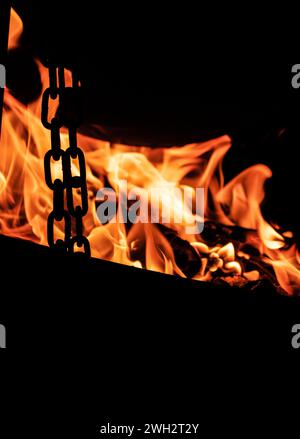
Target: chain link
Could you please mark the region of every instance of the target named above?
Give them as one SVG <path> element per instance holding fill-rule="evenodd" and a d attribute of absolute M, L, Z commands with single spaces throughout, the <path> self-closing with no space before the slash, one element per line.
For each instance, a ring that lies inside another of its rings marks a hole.
<path fill-rule="evenodd" d="M 77 128 L 80 122 L 80 91 L 79 82 L 74 73 L 72 75 L 72 87 L 65 87 L 65 76 L 64 67 L 50 65 L 49 70 L 49 87 L 44 91 L 42 101 L 42 123 L 51 133 L 51 148 L 44 157 L 45 184 L 53 191 L 53 209 L 48 218 L 47 227 L 47 234 L 49 246 L 64 252 L 75 253 L 75 245 L 83 251 L 79 251 L 90 257 L 90 245 L 88 240 L 83 234 L 83 218 L 88 210 L 88 196 L 86 180 L 86 172 L 84 152 L 77 146 Z M 69 133 L 69 147 L 65 150 L 61 148 L 60 130 L 63 126 L 67 128 Z M 64 224 L 64 239 L 55 239 L 55 229 L 62 220 Z M 50 101 L 58 100 L 58 106 L 55 116 L 49 121 L 49 111 Z M 77 161 L 79 168 L 79 175 L 73 175 L 73 161 Z M 55 176 L 54 168 L 60 170 L 59 177 Z M 75 200 L 75 194 L 81 199 L 79 205 Z M 75 233 L 72 235 L 72 216 L 73 220 Z"/>

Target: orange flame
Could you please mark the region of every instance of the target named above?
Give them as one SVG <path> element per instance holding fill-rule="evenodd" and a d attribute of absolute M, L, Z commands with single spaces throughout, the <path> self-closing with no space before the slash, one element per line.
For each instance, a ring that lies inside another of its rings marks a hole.
<path fill-rule="evenodd" d="M 155 224 L 134 223 L 128 231 L 122 221 L 101 225 L 96 214 L 96 194 L 107 180 L 119 197 L 121 192 L 120 181 L 125 179 L 130 187 L 147 197 L 153 187 L 159 187 L 163 196 L 163 204 L 173 212 L 168 227 L 189 243 L 199 257 L 200 269 L 193 279 L 209 281 L 218 273 L 225 278 L 250 280 L 257 280 L 260 275 L 258 270 L 245 271 L 242 261 L 250 260 L 250 255 L 236 248 L 236 244 L 230 241 L 224 244 L 218 243 L 211 248 L 199 235 L 188 235 L 185 231 L 185 221 L 197 221 L 196 215 L 183 202 L 180 196 L 170 199 L 167 194 L 167 188 L 188 189 L 193 197 L 197 187 L 205 187 L 205 219 L 227 226 L 239 226 L 245 230 L 246 242 L 259 251 L 261 261 L 273 268 L 280 286 L 289 294 L 300 294 L 300 257 L 295 245 L 288 247 L 287 242 L 288 234 L 282 235 L 263 219 L 260 205 L 264 198 L 264 183 L 272 174 L 270 168 L 260 164 L 250 167 L 225 184 L 221 163 L 231 146 L 231 138 L 225 136 L 202 143 L 189 144 L 183 147 L 154 149 L 113 144 L 79 134 L 78 143 L 85 152 L 87 171 L 87 182 L 89 194 L 89 210 L 84 220 L 84 231 L 91 244 L 92 256 L 128 265 L 186 277 L 176 260 L 176 255 L 169 241 Z M 47 245 L 47 217 L 52 209 L 52 193 L 45 184 L 43 164 L 44 156 L 50 145 L 50 135 L 40 122 L 41 98 L 27 107 L 17 101 L 6 89 L 1 146 L 0 179 L 0 233 Z M 9 47 L 16 47 L 23 28 L 20 18 L 13 11 L 11 21 Z M 44 90 L 47 85 L 47 70 L 39 65 Z M 62 224 L 56 224 L 56 238 L 63 237 Z M 183 213 L 183 223 L 179 224 L 173 220 L 178 212 Z M 68 147 L 67 135 L 61 134 L 62 145 L 64 149 Z M 151 200 L 158 212 L 161 208 L 158 202 Z M 53 172 L 61 172 L 53 163 Z M 75 173 L 77 165 L 73 164 Z"/>
<path fill-rule="evenodd" d="M 9 34 L 8 49 L 12 49 L 18 46 L 20 36 L 22 35 L 23 29 L 23 24 L 21 19 L 16 12 L 12 9 L 11 10 L 10 23 Z"/>

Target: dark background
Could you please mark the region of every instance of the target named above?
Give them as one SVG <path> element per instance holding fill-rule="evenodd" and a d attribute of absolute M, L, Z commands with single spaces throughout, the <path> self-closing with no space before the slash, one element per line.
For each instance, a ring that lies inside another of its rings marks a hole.
<path fill-rule="evenodd" d="M 9 352 L 18 346 L 20 354 L 11 370 L 13 377 L 9 382 L 19 395 L 16 403 L 13 394 L 7 406 L 17 409 L 22 423 L 13 428 L 32 429 L 33 434 L 53 431 L 54 436 L 82 432 L 87 437 L 94 437 L 95 426 L 102 422 L 135 422 L 139 419 L 151 422 L 166 422 L 193 415 L 193 422 L 199 419 L 205 431 L 237 434 L 278 431 L 283 423 L 285 437 L 293 416 L 288 396 L 280 398 L 282 390 L 289 391 L 295 387 L 297 379 L 293 369 L 285 370 L 291 356 L 294 360 L 298 353 L 290 348 L 291 326 L 299 321 L 299 303 L 263 288 L 254 294 L 238 289 L 218 288 L 93 260 L 89 263 L 53 258 L 46 249 L 1 238 L 5 263 L 2 270 L 9 282 L 1 291 L 1 321 L 7 325 Z M 153 146 L 181 144 L 226 133 L 233 137 L 233 147 L 225 162 L 226 174 L 228 179 L 249 165 L 260 162 L 268 164 L 274 172 L 273 182 L 267 186 L 266 216 L 293 230 L 299 238 L 299 212 L 297 201 L 299 182 L 298 148 L 300 139 L 298 102 L 300 92 L 291 88 L 291 66 L 300 59 L 283 60 L 281 47 L 265 32 L 263 39 L 258 38 L 256 21 L 241 35 L 244 19 L 233 24 L 224 19 L 222 28 L 211 13 L 207 15 L 199 6 L 194 11 L 178 6 L 166 7 L 143 4 L 136 6 L 87 1 L 83 3 L 15 1 L 15 6 L 24 20 L 25 30 L 21 49 L 10 54 L 7 63 L 9 87 L 24 102 L 35 99 L 39 93 L 39 79 L 32 59 L 36 56 L 46 63 L 48 59 L 75 67 L 79 70 L 85 99 L 83 132 L 91 132 L 93 123 L 101 125 L 98 136 L 132 144 Z M 28 404 L 29 395 L 33 397 L 35 404 Z M 236 419 L 243 421 L 241 429 Z M 288 424 L 283 418 L 288 415 Z"/>

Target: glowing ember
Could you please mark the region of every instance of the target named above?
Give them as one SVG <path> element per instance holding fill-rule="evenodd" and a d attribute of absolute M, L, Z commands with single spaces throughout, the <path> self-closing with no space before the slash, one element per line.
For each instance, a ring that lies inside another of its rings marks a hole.
<path fill-rule="evenodd" d="M 231 146 L 231 140 L 227 135 L 207 142 L 165 149 L 136 148 L 124 145 L 112 144 L 79 134 L 79 145 L 85 152 L 87 167 L 87 182 L 89 193 L 89 210 L 84 220 L 85 234 L 89 239 L 93 256 L 115 262 L 181 276 L 188 276 L 201 281 L 210 281 L 217 277 L 231 284 L 239 284 L 258 280 L 262 275 L 260 264 L 274 271 L 281 288 L 289 294 L 300 294 L 300 258 L 295 244 L 291 244 L 292 233 L 281 234 L 263 219 L 260 207 L 264 194 L 264 183 L 272 174 L 270 168 L 260 164 L 248 168 L 225 185 L 221 163 Z M 43 159 L 50 144 L 50 135 L 40 122 L 41 99 L 27 107 L 20 103 L 6 89 L 1 146 L 0 183 L 0 233 L 47 245 L 47 217 L 52 208 L 52 194 L 45 184 Z M 120 199 L 121 195 L 120 181 L 125 179 L 129 187 L 146 198 L 158 216 L 163 206 L 149 196 L 152 187 L 159 187 L 163 196 L 163 204 L 174 213 L 166 227 L 160 227 L 155 224 L 138 222 L 128 227 L 121 220 L 104 225 L 100 224 L 97 215 L 96 193 L 108 183 Z M 214 226 L 231 230 L 237 226 L 243 229 L 243 241 L 238 243 L 235 239 L 219 239 L 215 233 L 215 242 L 208 241 L 204 234 L 186 234 L 185 221 L 197 222 L 196 214 L 182 201 L 181 197 L 169 198 L 167 190 L 170 186 L 180 191 L 188 190 L 193 200 L 197 188 L 205 188 L 205 229 Z M 15 47 L 22 28 L 21 20 L 13 13 L 10 34 L 10 47 Z M 184 250 L 188 253 L 187 264 L 197 261 L 192 272 L 179 259 L 178 254 Z M 39 65 L 44 90 L 47 85 L 47 75 L 44 67 Z M 57 223 L 56 238 L 63 237 L 63 224 Z M 181 225 L 173 219 L 179 211 L 184 219 Z M 53 174 L 60 175 L 61 169 L 53 162 Z M 67 136 L 62 134 L 62 144 L 65 149 L 68 143 Z M 73 176 L 77 166 L 75 162 Z"/>

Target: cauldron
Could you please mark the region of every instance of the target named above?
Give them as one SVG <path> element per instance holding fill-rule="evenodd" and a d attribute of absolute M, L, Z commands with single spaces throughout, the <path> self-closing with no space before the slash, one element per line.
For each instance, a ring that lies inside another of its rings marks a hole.
<path fill-rule="evenodd" d="M 222 38 L 214 43 L 209 32 L 202 30 L 202 23 L 205 18 L 183 9 L 169 11 L 159 7 L 144 8 L 98 3 L 90 0 L 77 4 L 56 0 L 49 2 L 12 0 L 12 4 L 24 22 L 22 49 L 29 56 L 40 59 L 44 63 L 51 62 L 60 63 L 78 69 L 84 97 L 84 131 L 93 135 L 128 144 L 156 146 L 176 145 L 211 138 L 225 133 L 243 138 L 249 135 L 263 136 L 267 130 L 275 130 L 282 126 L 287 115 L 286 99 L 290 98 L 287 83 L 290 73 L 287 66 L 279 65 L 279 61 L 267 59 L 260 41 L 259 46 L 240 46 Z M 20 67 L 15 59 L 10 64 L 19 66 L 13 70 L 19 75 Z M 219 34 L 226 35 L 225 29 L 219 29 Z M 26 77 L 26 67 L 20 69 Z"/>

